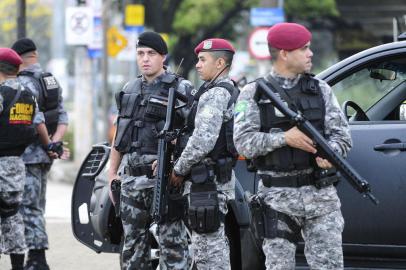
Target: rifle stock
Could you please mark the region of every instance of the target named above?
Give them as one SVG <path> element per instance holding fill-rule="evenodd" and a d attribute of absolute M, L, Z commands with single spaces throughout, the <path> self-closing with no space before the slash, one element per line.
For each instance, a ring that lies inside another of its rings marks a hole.
<path fill-rule="evenodd" d="M 367 196 L 376 206 L 379 202 L 371 192 L 371 189 L 369 183 L 359 175 L 357 171 L 340 155 L 333 151 L 326 140 L 306 118 L 298 112 L 292 110 L 282 102 L 282 101 L 267 85 L 263 78 L 257 80 L 257 82 L 264 94 L 270 98 L 274 106 L 281 112 L 289 118 L 297 125 L 299 129 L 312 139 L 316 143 L 316 147 L 320 156 L 328 160 L 341 174 L 350 184 L 354 188 L 364 196 Z"/>

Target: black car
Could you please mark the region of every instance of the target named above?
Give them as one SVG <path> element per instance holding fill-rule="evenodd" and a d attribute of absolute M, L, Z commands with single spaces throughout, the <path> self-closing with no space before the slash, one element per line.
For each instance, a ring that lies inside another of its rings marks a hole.
<path fill-rule="evenodd" d="M 382 45 L 363 51 L 336 64 L 316 76 L 328 82 L 331 86 L 349 120 L 353 142 L 353 147 L 347 160 L 369 183 L 380 204 L 376 206 L 356 192 L 344 179 L 338 186 L 345 223 L 343 238 L 343 247 L 346 267 L 357 268 L 377 268 L 406 269 L 406 109 L 406 40 Z M 97 252 L 119 252 L 122 232 L 121 225 L 114 215 L 114 210 L 109 199 L 105 166 L 108 159 L 109 149 L 108 145 L 95 145 L 83 163 L 77 177 L 72 198 L 72 226 L 75 237 L 81 242 Z M 256 192 L 258 178 L 247 170 L 245 161 L 239 160 L 236 166 L 236 173 L 238 180 L 236 191 L 236 199 L 230 203 L 230 212 L 226 218 L 226 231 L 230 241 L 232 269 L 264 269 L 264 258 L 259 245 L 252 236 L 250 229 L 250 215 L 248 206 L 244 196 L 245 191 Z M 303 245 L 299 245 L 297 257 L 298 268 L 307 266 L 303 255 Z"/>

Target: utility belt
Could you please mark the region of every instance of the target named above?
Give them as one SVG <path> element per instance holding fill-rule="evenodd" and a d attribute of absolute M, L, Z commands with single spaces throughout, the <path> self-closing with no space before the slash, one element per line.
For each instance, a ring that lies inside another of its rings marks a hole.
<path fill-rule="evenodd" d="M 124 167 L 124 173 L 130 176 L 141 176 L 146 175 L 148 179 L 149 178 L 153 178 L 153 173 L 152 169 L 151 164 L 142 164 L 138 166 L 132 166 L 128 165 Z"/>
<path fill-rule="evenodd" d="M 232 169 L 235 164 L 235 160 L 230 157 L 215 160 L 207 159 L 195 165 L 191 168 L 190 178 L 192 183 L 201 184 L 207 182 L 213 182 L 215 177 L 217 182 L 221 184 L 226 183 L 231 180 L 232 173 Z"/>
<path fill-rule="evenodd" d="M 285 176 L 279 177 L 275 177 L 268 175 L 261 174 L 260 177 L 262 180 L 264 186 L 269 188 L 272 187 L 290 187 L 295 188 L 305 186 L 312 185 L 319 189 L 327 187 L 338 182 L 340 178 L 340 174 L 334 169 L 327 170 L 318 170 L 313 173 L 304 175 Z"/>

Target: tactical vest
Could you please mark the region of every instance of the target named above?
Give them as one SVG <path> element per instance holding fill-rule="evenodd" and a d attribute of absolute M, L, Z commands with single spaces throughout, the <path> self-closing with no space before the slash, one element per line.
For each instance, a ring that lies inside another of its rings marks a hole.
<path fill-rule="evenodd" d="M 59 114 L 58 109 L 59 97 L 62 90 L 59 84 L 56 79 L 51 73 L 47 72 L 41 72 L 21 71 L 17 76 L 27 76 L 33 78 L 38 86 L 38 96 L 37 100 L 40 111 L 44 113 L 45 121 L 46 126 L 49 134 L 54 134 L 56 130 L 58 124 Z"/>
<path fill-rule="evenodd" d="M 212 151 L 207 155 L 214 161 L 228 157 L 237 158 L 238 154 L 233 141 L 233 128 L 234 122 L 232 117 L 229 121 L 223 122 L 220 131 L 218 138 L 214 147 Z M 191 109 L 187 119 L 188 134 L 192 134 L 195 127 L 194 122 L 196 115 L 197 110 L 198 102 L 202 94 L 208 91 L 210 88 L 205 87 L 205 84 L 203 84 L 198 91 L 194 96 L 193 104 L 191 105 Z M 212 87 L 218 87 L 225 88 L 229 93 L 231 97 L 226 108 L 230 108 L 237 100 L 239 94 L 239 90 L 236 86 L 229 83 L 224 82 L 220 82 Z"/>
<path fill-rule="evenodd" d="M 3 106 L 4 110 L 0 114 L 0 156 L 20 156 L 28 145 L 34 141 L 36 133 L 33 122 L 36 106 L 35 98 L 30 91 L 24 90 L 21 87 L 17 90 L 5 85 L 0 85 L 0 92 L 4 99 Z"/>
<path fill-rule="evenodd" d="M 114 145 L 115 149 L 122 153 L 136 152 L 140 155 L 148 154 L 157 155 L 158 143 L 157 135 L 163 128 L 165 123 L 168 97 L 168 90 L 172 85 L 176 89 L 181 79 L 173 74 L 165 74 L 158 84 L 148 85 L 143 84 L 140 77 L 130 83 L 121 91 L 116 94 L 116 101 L 119 112 L 117 122 L 117 130 Z M 179 126 L 181 121 L 180 117 L 175 114 L 174 127 Z"/>
<path fill-rule="evenodd" d="M 295 111 L 300 111 L 324 137 L 325 104 L 318 81 L 309 75 L 305 75 L 299 81 L 296 86 L 280 93 L 267 81 L 267 85 L 285 101 L 288 103 L 289 108 Z M 279 171 L 301 170 L 310 168 L 316 165 L 314 155 L 299 149 L 286 146 L 284 146 L 257 158 L 253 159 L 256 168 L 260 170 Z M 291 121 L 276 108 L 272 104 L 268 97 L 264 95 L 257 85 L 256 101 L 259 106 L 261 127 L 260 131 L 268 133 L 271 129 L 275 128 L 286 131 L 294 126 Z"/>

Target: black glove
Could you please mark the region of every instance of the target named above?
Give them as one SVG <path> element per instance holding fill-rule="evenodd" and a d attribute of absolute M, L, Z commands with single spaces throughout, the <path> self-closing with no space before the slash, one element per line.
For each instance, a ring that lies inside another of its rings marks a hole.
<path fill-rule="evenodd" d="M 53 152 L 57 154 L 59 159 L 61 157 L 64 151 L 63 148 L 63 142 L 61 141 L 57 141 L 59 142 L 52 142 L 48 144 L 48 145 L 44 147 L 44 150 L 48 152 Z"/>

